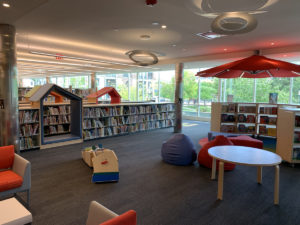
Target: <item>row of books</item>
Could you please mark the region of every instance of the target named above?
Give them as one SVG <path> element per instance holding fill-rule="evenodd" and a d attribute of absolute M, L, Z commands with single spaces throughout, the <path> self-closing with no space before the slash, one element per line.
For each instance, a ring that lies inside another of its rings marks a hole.
<path fill-rule="evenodd" d="M 49 135 L 58 134 L 68 133 L 70 132 L 70 128 L 69 124 L 65 125 L 61 125 L 53 126 L 44 127 L 44 134 L 45 136 Z"/>
<path fill-rule="evenodd" d="M 167 112 L 174 111 L 174 107 L 173 104 L 169 104 L 165 105 L 157 105 L 137 106 L 124 106 L 104 107 L 96 107 L 84 108 L 84 118 L 97 118 L 101 117 L 118 116 L 127 115 L 144 114 L 148 113 Z"/>
<path fill-rule="evenodd" d="M 256 116 L 254 115 L 248 115 L 242 114 L 238 114 L 237 119 L 238 122 L 253 123 L 257 122 L 256 121 Z"/>
<path fill-rule="evenodd" d="M 260 107 L 259 109 L 259 113 L 262 114 L 270 114 L 277 115 L 277 107 Z"/>
<path fill-rule="evenodd" d="M 240 105 L 238 111 L 238 112 L 243 113 L 256 113 L 256 106 L 246 106 Z"/>
<path fill-rule="evenodd" d="M 260 116 L 260 122 L 261 124 L 265 124 L 276 125 L 277 121 L 277 118 L 275 117 L 264 116 Z"/>
<path fill-rule="evenodd" d="M 47 125 L 63 124 L 67 124 L 70 123 L 71 119 L 70 115 L 66 116 L 67 115 L 61 115 L 57 116 L 52 116 L 44 117 L 43 122 L 44 122 L 44 126 Z"/>
<path fill-rule="evenodd" d="M 70 106 L 63 105 L 61 106 L 45 106 L 44 109 L 44 114 L 45 116 L 52 115 L 61 115 L 70 114 Z"/>
<path fill-rule="evenodd" d="M 26 137 L 36 135 L 39 133 L 39 124 L 37 123 L 33 124 L 29 124 L 21 125 L 20 128 L 20 137 Z"/>
<path fill-rule="evenodd" d="M 20 110 L 19 113 L 19 123 L 21 124 L 28 123 L 32 123 L 39 122 L 39 111 L 37 110 Z"/>
<path fill-rule="evenodd" d="M 236 120 L 236 116 L 235 115 L 225 114 L 221 114 L 221 122 L 235 122 Z"/>
<path fill-rule="evenodd" d="M 244 124 L 239 124 L 237 127 L 238 132 L 243 133 L 255 133 L 255 126 L 247 126 Z"/>
<path fill-rule="evenodd" d="M 174 126 L 174 121 L 172 120 L 166 120 L 164 121 L 146 122 L 142 123 L 138 123 L 130 125 L 124 125 L 112 127 L 96 128 L 91 130 L 87 130 L 83 131 L 84 140 L 92 139 L 97 138 L 109 136 L 122 134 L 127 133 L 131 133 L 141 131 L 151 130 L 153 129 L 169 127 Z"/>
<path fill-rule="evenodd" d="M 20 146 L 20 150 L 32 149 L 33 148 L 39 147 L 39 140 L 38 138 L 26 137 L 27 138 L 21 137 L 19 142 Z"/>
<path fill-rule="evenodd" d="M 277 130 L 276 128 L 272 128 L 265 126 L 259 126 L 258 132 L 260 135 L 275 136 L 277 135 Z"/>
<path fill-rule="evenodd" d="M 169 113 L 162 113 L 160 114 L 140 115 L 130 116 L 110 117 L 101 118 L 97 119 L 84 119 L 83 124 L 84 129 L 99 128 L 97 127 L 113 126 L 129 124 L 145 122 L 161 120 L 168 120 L 166 119 L 173 120 L 175 115 L 174 113 L 167 114 Z"/>
<path fill-rule="evenodd" d="M 222 107 L 221 112 L 226 113 L 226 112 L 229 113 L 235 113 L 236 111 L 236 104 L 234 103 L 229 103 L 228 105 L 222 104 Z"/>

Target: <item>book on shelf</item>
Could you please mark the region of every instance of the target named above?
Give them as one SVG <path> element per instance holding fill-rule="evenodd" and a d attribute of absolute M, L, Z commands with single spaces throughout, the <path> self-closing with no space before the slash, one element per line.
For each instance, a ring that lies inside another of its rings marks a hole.
<path fill-rule="evenodd" d="M 245 106 L 239 106 L 239 112 L 244 113 L 245 111 Z"/>
<path fill-rule="evenodd" d="M 243 133 L 247 133 L 248 129 L 247 128 L 244 124 L 239 124 L 238 127 L 238 131 Z"/>
<path fill-rule="evenodd" d="M 277 129 L 275 128 L 267 128 L 267 135 L 270 136 L 276 136 L 277 134 Z"/>
<path fill-rule="evenodd" d="M 274 125 L 278 124 L 277 123 L 277 118 L 275 117 L 269 117 L 269 124 Z"/>
<path fill-rule="evenodd" d="M 248 126 L 247 129 L 248 129 L 248 133 L 254 133 L 255 131 L 255 126 Z"/>
<path fill-rule="evenodd" d="M 266 135 L 267 133 L 267 127 L 265 126 L 259 126 L 259 134 L 261 134 Z"/>
<path fill-rule="evenodd" d="M 269 117 L 267 116 L 260 116 L 260 123 L 263 124 L 269 124 Z"/>
<path fill-rule="evenodd" d="M 232 103 L 228 104 L 228 112 L 234 113 L 235 111 L 236 113 L 236 104 Z"/>
<path fill-rule="evenodd" d="M 257 118 L 253 115 L 247 115 L 246 122 L 249 123 L 255 123 L 255 118 Z"/>
<path fill-rule="evenodd" d="M 272 104 L 277 104 L 278 97 L 278 93 L 269 93 L 269 103 Z"/>
<path fill-rule="evenodd" d="M 246 122 L 247 120 L 245 115 L 243 114 L 239 114 L 238 117 L 238 122 Z"/>
<path fill-rule="evenodd" d="M 296 114 L 295 119 L 295 127 L 300 127 L 300 116 L 297 116 Z"/>
<path fill-rule="evenodd" d="M 298 160 L 300 160 L 300 148 L 294 148 L 293 151 L 293 157 L 292 155 L 293 159 Z"/>
<path fill-rule="evenodd" d="M 221 122 L 235 122 L 235 115 L 225 114 L 221 114 Z"/>
<path fill-rule="evenodd" d="M 220 128 L 221 132 L 227 132 L 231 133 L 235 132 L 235 130 L 236 126 L 232 125 L 221 125 L 221 130 Z"/>
<path fill-rule="evenodd" d="M 300 132 L 299 131 L 295 131 L 294 134 L 294 143 L 300 143 Z"/>

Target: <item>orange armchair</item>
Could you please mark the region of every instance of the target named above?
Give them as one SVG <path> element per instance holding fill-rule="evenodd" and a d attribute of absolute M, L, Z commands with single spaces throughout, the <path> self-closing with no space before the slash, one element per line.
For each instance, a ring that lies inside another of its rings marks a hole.
<path fill-rule="evenodd" d="M 29 206 L 30 199 L 31 177 L 31 163 L 25 159 L 14 152 L 14 145 L 0 147 L 0 197 L 5 197 L 12 194 L 16 195 L 16 193 L 21 192 L 27 192 L 27 205 Z"/>

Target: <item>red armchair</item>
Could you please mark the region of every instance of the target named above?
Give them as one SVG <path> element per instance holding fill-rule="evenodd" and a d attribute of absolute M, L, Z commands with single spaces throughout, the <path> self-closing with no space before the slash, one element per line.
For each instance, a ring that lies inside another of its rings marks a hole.
<path fill-rule="evenodd" d="M 0 147 L 0 197 L 4 197 L 12 194 L 16 195 L 16 193 L 21 192 L 27 192 L 27 205 L 29 206 L 30 199 L 31 177 L 31 165 L 29 161 L 18 155 L 14 151 L 14 145 Z"/>

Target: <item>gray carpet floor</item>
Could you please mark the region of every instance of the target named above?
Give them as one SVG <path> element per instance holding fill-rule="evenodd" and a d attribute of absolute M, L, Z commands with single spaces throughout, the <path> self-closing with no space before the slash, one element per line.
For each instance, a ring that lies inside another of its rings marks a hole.
<path fill-rule="evenodd" d="M 160 151 L 162 143 L 173 135 L 173 129 L 169 128 L 86 142 L 80 144 L 43 150 L 24 152 L 20 154 L 32 162 L 31 210 L 33 215 L 33 225 L 66 225 L 85 224 L 90 201 L 95 200 L 119 214 L 131 209 L 137 210 L 138 224 L 143 225 L 211 225 L 228 224 L 232 225 L 279 224 L 291 225 L 300 224 L 300 167 L 293 168 L 286 164 L 281 164 L 280 179 L 280 206 L 273 206 L 274 168 L 268 167 L 263 169 L 263 185 L 256 184 L 256 167 L 237 166 L 234 171 L 225 172 L 224 191 L 224 201 L 217 201 L 217 181 L 210 180 L 210 170 L 196 164 L 189 166 L 177 166 L 166 164 L 161 160 Z M 101 142 L 104 147 L 113 149 L 119 158 L 120 176 L 119 182 L 95 184 L 91 182 L 92 171 L 81 159 L 81 149 Z M 199 152 L 198 140 L 206 136 L 209 129 L 209 124 L 204 122 L 184 121 L 183 133 L 191 138 Z"/>

